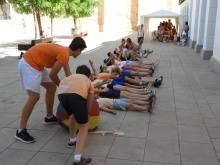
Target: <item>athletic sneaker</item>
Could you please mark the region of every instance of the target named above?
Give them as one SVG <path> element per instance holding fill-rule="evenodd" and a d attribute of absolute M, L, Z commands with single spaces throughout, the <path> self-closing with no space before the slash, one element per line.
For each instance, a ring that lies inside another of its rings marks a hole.
<path fill-rule="evenodd" d="M 142 54 L 144 55 L 141 57 L 146 58 L 148 57 L 148 54 Z"/>
<path fill-rule="evenodd" d="M 160 87 L 161 85 L 161 80 L 155 80 L 155 82 L 153 86 L 156 87 Z"/>
<path fill-rule="evenodd" d="M 76 141 L 74 142 L 68 141 L 68 148 L 72 148 L 76 146 Z"/>
<path fill-rule="evenodd" d="M 53 115 L 54 116 L 50 119 L 49 119 L 45 117 L 44 120 L 44 124 L 46 124 L 46 125 L 58 123 L 57 118 Z"/>
<path fill-rule="evenodd" d="M 156 89 L 154 88 L 152 88 L 151 91 L 154 95 L 156 98 Z"/>
<path fill-rule="evenodd" d="M 147 86 L 149 83 L 150 82 L 141 82 L 140 86 Z"/>
<path fill-rule="evenodd" d="M 154 69 L 150 68 L 149 69 L 149 75 L 152 76 L 154 72 Z"/>
<path fill-rule="evenodd" d="M 148 100 L 151 101 L 155 96 L 152 91 L 149 93 L 149 97 Z"/>
<path fill-rule="evenodd" d="M 151 65 L 153 66 L 150 68 L 155 69 L 157 65 L 157 64 L 156 63 Z"/>
<path fill-rule="evenodd" d="M 152 113 L 153 110 L 152 103 L 146 108 L 148 108 L 148 112 L 151 113 Z"/>
<path fill-rule="evenodd" d="M 155 60 L 151 63 L 154 64 L 158 64 L 158 60 Z"/>
<path fill-rule="evenodd" d="M 74 160 L 73 161 L 73 165 L 88 165 L 92 164 L 92 159 L 90 158 L 86 158 L 82 156 L 81 155 L 81 160 L 80 161 Z"/>
<path fill-rule="evenodd" d="M 21 130 L 21 131 L 19 134 L 17 129 L 15 137 L 18 141 L 19 140 L 25 143 L 31 143 L 35 142 L 35 138 L 30 135 L 27 131 L 27 129 L 25 129 Z"/>
<path fill-rule="evenodd" d="M 145 87 L 145 91 L 149 92 L 151 88 L 151 84 L 150 84 Z"/>
<path fill-rule="evenodd" d="M 158 87 L 161 86 L 163 80 L 163 76 L 162 76 L 158 78 L 157 78 L 154 83 L 153 85 L 154 87 Z"/>

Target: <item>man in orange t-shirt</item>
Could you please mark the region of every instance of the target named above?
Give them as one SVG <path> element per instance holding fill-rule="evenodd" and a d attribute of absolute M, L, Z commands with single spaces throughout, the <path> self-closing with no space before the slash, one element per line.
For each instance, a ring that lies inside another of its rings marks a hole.
<path fill-rule="evenodd" d="M 85 65 L 80 65 L 82 66 L 78 66 L 76 70 L 76 74 L 73 74 L 63 79 L 60 83 L 58 90 L 58 98 L 61 104 L 64 108 L 70 117 L 69 126 L 70 134 L 70 138 L 68 143 L 68 147 L 72 147 L 76 146 L 75 154 L 73 160 L 73 165 L 89 164 L 93 163 L 91 158 L 86 158 L 82 156 L 83 149 L 87 138 L 88 130 L 88 119 L 89 113 L 91 106 L 93 97 L 94 87 L 92 83 L 89 78 L 89 77 L 91 73 L 89 68 Z M 76 133 L 78 127 L 79 131 L 79 132 L 76 139 Z"/>
<path fill-rule="evenodd" d="M 27 131 L 26 126 L 29 118 L 35 105 L 40 97 L 40 86 L 43 86 L 46 90 L 46 97 L 45 95 L 46 107 L 47 113 L 44 119 L 44 124 L 50 124 L 57 123 L 57 119 L 53 114 L 53 110 L 54 98 L 56 90 L 56 86 L 59 86 L 60 80 L 58 74 L 62 67 L 63 67 L 66 76 L 72 75 L 69 66 L 69 57 L 72 56 L 75 58 L 79 56 L 83 50 L 87 47 L 85 42 L 82 38 L 76 37 L 72 41 L 68 47 L 63 46 L 51 43 L 40 44 L 30 48 L 27 52 L 23 54 L 23 58 L 19 62 L 18 66 L 20 73 L 22 88 L 28 93 L 28 98 L 22 110 L 22 114 L 20 122 L 20 128 L 16 132 L 15 138 L 25 143 L 31 143 L 35 141 L 35 138 L 30 135 Z M 45 68 L 51 68 L 50 74 Z"/>

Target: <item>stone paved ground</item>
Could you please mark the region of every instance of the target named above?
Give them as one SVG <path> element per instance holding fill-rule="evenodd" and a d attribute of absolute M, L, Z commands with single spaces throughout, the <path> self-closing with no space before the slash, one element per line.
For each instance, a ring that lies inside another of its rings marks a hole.
<path fill-rule="evenodd" d="M 153 54 L 143 61 L 161 60 L 153 78 L 163 75 L 164 79 L 163 85 L 157 90 L 157 98 L 155 108 L 152 116 L 146 112 L 122 111 L 118 111 L 117 117 L 107 113 L 101 113 L 101 123 L 98 130 L 119 130 L 124 132 L 125 136 L 105 135 L 107 136 L 95 135 L 89 135 L 87 143 L 84 152 L 85 155 L 94 158 L 94 165 L 188 165 L 219 165 L 220 147 L 220 76 L 211 70 L 209 65 L 209 61 L 203 61 L 198 54 L 187 46 L 183 47 L 177 46 L 170 43 L 147 42 L 142 46 L 154 50 Z M 8 39 L 0 42 L 0 152 L 0 164 L 5 165 L 36 165 L 40 164 L 45 165 L 70 165 L 71 163 L 74 150 L 67 148 L 68 132 L 63 129 L 58 125 L 48 126 L 43 125 L 43 120 L 45 113 L 44 97 L 45 91 L 41 90 L 41 98 L 34 110 L 28 123 L 28 128 L 37 141 L 32 144 L 25 144 L 15 140 L 14 136 L 19 124 L 21 113 L 21 109 L 27 97 L 24 92 L 20 88 L 19 73 L 17 67 L 18 61 L 17 56 L 19 53 L 16 49 L 18 41 Z M 71 59 L 71 69 L 74 70 L 80 64 L 88 64 L 88 59 L 93 59 L 96 69 L 101 64 L 108 51 L 112 51 L 115 46 L 119 45 L 121 37 L 127 38 L 128 33 L 115 36 L 111 34 L 106 35 L 102 34 L 90 35 L 86 40 L 89 48 L 77 59 Z M 68 45 L 71 39 L 67 37 L 56 37 L 55 42 Z M 58 102 L 56 98 L 54 109 L 55 113 Z M 135 38 L 136 33 L 129 36 Z M 64 77 L 63 71 L 59 76 Z M 29 41 L 22 38 L 22 42 Z"/>

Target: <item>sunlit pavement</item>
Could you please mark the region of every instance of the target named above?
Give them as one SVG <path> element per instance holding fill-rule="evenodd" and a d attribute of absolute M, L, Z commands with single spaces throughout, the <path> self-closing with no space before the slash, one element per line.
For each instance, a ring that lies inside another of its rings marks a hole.
<path fill-rule="evenodd" d="M 123 111 L 119 111 L 117 116 L 101 112 L 101 123 L 97 130 L 119 130 L 125 133 L 125 136 L 107 135 L 103 136 L 99 135 L 89 135 L 85 149 L 83 154 L 94 159 L 93 165 L 177 165 L 181 164 L 188 165 L 219 165 L 220 147 L 220 129 L 219 125 L 220 119 L 220 76 L 210 69 L 209 62 L 201 59 L 199 54 L 187 46 L 184 47 L 175 45 L 171 43 L 145 42 L 142 47 L 155 51 L 146 59 L 142 60 L 146 62 L 159 59 L 159 64 L 155 71 L 153 77 L 145 77 L 142 79 L 154 79 L 162 75 L 165 77 L 162 86 L 157 89 L 157 98 L 154 110 L 151 115 L 146 112 Z M 45 115 L 45 108 L 44 99 L 45 91 L 41 89 L 41 97 L 34 109 L 28 123 L 28 129 L 32 135 L 36 138 L 36 142 L 32 144 L 26 144 L 15 140 L 14 136 L 16 130 L 19 126 L 21 111 L 27 97 L 24 91 L 21 91 L 19 73 L 17 68 L 19 52 L 17 50 L 17 42 L 28 42 L 29 38 L 18 38 L 0 41 L 0 133 L 0 164 L 5 165 L 23 164 L 32 165 L 36 164 L 51 165 L 70 165 L 72 162 L 72 157 L 74 153 L 74 149 L 67 148 L 68 132 L 58 125 L 46 126 L 42 123 Z M 84 64 L 89 65 L 88 60 L 92 59 L 97 70 L 107 56 L 107 52 L 112 51 L 118 46 L 122 37 L 126 38 L 129 36 L 136 42 L 136 33 L 131 34 L 131 33 L 108 34 L 100 33 L 89 34 L 86 40 L 88 48 L 76 59 L 70 58 L 70 65 L 73 73 L 78 65 Z M 64 45 L 68 46 L 72 38 L 63 36 L 53 38 L 55 42 Z M 56 97 L 54 108 L 55 113 L 58 102 Z M 65 77 L 62 70 L 59 77 Z"/>

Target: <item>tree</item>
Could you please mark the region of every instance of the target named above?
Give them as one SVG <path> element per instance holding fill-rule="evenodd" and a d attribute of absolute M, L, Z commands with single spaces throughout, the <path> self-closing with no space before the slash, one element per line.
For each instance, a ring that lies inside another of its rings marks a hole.
<path fill-rule="evenodd" d="M 36 20 L 37 20 L 39 29 L 39 33 L 41 37 L 43 34 L 43 32 L 41 22 L 41 12 L 44 11 L 46 5 L 47 6 L 50 1 L 48 0 L 48 1 L 46 0 L 9 0 L 9 1 L 12 5 L 16 12 L 20 14 L 33 14 L 35 29 L 35 39 L 37 36 L 37 25 Z M 59 2 L 62 0 L 57 0 L 55 1 Z M 52 3 L 54 1 L 52 0 L 51 0 Z"/>
<path fill-rule="evenodd" d="M 0 5 L 2 5 L 6 3 L 6 0 L 0 0 Z"/>
<path fill-rule="evenodd" d="M 66 0 L 66 4 L 65 9 L 66 13 L 65 14 L 66 17 L 72 17 L 74 22 L 74 26 L 76 30 L 78 29 L 77 22 L 77 18 L 80 18 L 89 17 L 95 12 L 94 9 L 95 7 L 99 7 L 100 6 L 100 2 L 97 0 Z"/>
<path fill-rule="evenodd" d="M 8 19 L 9 15 L 7 11 L 7 7 L 6 4 L 7 6 L 7 1 L 5 0 L 0 0 L 0 10 L 2 10 L 2 15 L 3 13 L 2 17 L 3 15 L 3 19 Z"/>
<path fill-rule="evenodd" d="M 44 15 L 48 16 L 51 20 L 51 36 L 53 33 L 53 20 L 54 18 L 58 18 L 62 16 L 61 15 L 65 14 L 65 4 L 66 0 L 45 0 L 44 4 L 41 9 L 41 14 Z"/>
<path fill-rule="evenodd" d="M 9 0 L 9 1 L 12 5 L 15 11 L 20 14 L 33 14 L 34 21 L 35 33 L 35 39 L 37 36 L 37 29 L 36 16 L 36 12 L 37 14 L 39 12 L 39 8 L 42 3 L 42 0 Z M 38 25 L 40 25 L 42 24 L 38 22 Z M 39 27 L 39 31 L 41 28 L 42 27 Z M 41 35 L 41 32 L 40 33 Z"/>

